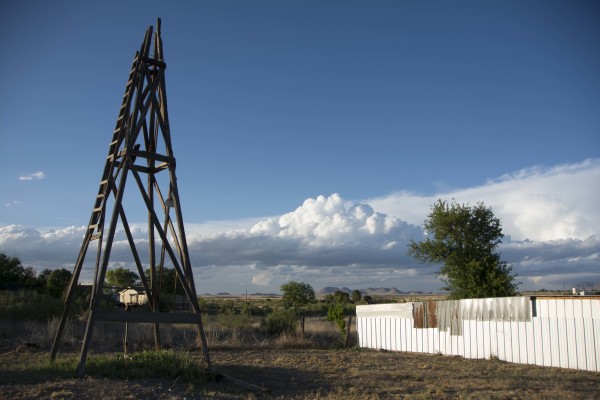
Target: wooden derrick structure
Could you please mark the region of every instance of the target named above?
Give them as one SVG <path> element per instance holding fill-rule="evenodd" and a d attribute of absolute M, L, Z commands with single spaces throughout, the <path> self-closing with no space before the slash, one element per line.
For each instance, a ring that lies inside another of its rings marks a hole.
<path fill-rule="evenodd" d="M 85 362 L 96 322 L 117 322 L 154 323 L 155 347 L 160 348 L 159 323 L 194 324 L 197 328 L 200 347 L 208 370 L 212 369 L 198 303 L 185 233 L 175 171 L 176 163 L 172 147 L 166 96 L 165 68 L 159 18 L 156 31 L 150 26 L 146 32 L 142 45 L 133 60 L 125 91 L 89 222 L 71 280 L 64 297 L 64 308 L 51 350 L 51 360 L 55 358 L 89 246 L 97 245 L 94 275 L 87 324 L 81 348 L 77 377 L 85 376 Z M 149 311 L 145 312 L 127 312 L 119 310 L 107 310 L 99 308 L 105 279 L 116 234 L 118 229 L 124 232 L 141 281 L 148 296 Z M 138 251 L 125 212 L 124 199 L 126 183 L 132 179 L 148 212 L 148 239 L 147 260 L 142 261 L 142 252 Z M 159 311 L 162 268 L 168 260 L 172 264 L 178 277 L 177 284 L 181 285 L 191 306 L 191 313 L 168 313 Z M 144 265 L 149 266 L 149 277 L 144 270 Z"/>

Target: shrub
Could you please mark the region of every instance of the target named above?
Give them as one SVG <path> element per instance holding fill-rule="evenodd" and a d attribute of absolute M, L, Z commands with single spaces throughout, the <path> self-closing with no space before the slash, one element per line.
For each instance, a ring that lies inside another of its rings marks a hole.
<path fill-rule="evenodd" d="M 23 320 L 28 319 L 42 321 L 46 320 L 51 317 L 59 315 L 62 311 L 62 301 L 54 297 L 47 294 L 41 294 L 34 291 L 26 290 L 21 290 L 17 291 L 0 291 L 0 318 L 15 320 Z"/>
<path fill-rule="evenodd" d="M 346 328 L 346 323 L 344 319 L 344 304 L 336 303 L 331 305 L 327 313 L 327 320 L 335 323 L 338 328 L 341 336 L 343 336 Z"/>
<path fill-rule="evenodd" d="M 219 313 L 217 317 L 217 321 L 220 326 L 224 328 L 235 329 L 242 329 L 251 328 L 254 322 L 254 318 L 247 314 L 221 313 Z"/>
<path fill-rule="evenodd" d="M 295 333 L 297 322 L 297 316 L 293 310 L 288 310 L 282 309 L 280 310 L 275 310 L 265 318 L 264 322 L 265 328 L 268 334 L 272 335 L 291 334 Z"/>

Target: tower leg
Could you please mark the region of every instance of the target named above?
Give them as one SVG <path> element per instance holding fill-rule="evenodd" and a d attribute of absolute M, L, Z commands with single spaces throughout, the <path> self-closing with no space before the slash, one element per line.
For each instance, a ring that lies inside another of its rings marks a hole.
<path fill-rule="evenodd" d="M 85 333 L 80 354 L 80 360 L 76 372 L 76 377 L 81 378 L 85 377 L 85 368 L 88 350 L 93 335 L 93 331 L 95 322 L 95 312 L 92 308 L 89 315 Z"/>
<path fill-rule="evenodd" d="M 63 312 L 62 312 L 58 327 L 53 342 L 50 355 L 51 361 L 55 360 L 56 355 L 67 319 L 69 311 L 80 274 L 87 249 L 89 245 L 89 241 L 90 237 L 88 232 L 85 238 L 70 282 L 69 286 L 65 295 Z"/>
<path fill-rule="evenodd" d="M 159 350 L 161 349 L 160 332 L 160 324 L 158 323 L 154 323 L 154 339 L 155 343 L 154 344 L 155 350 Z"/>
<path fill-rule="evenodd" d="M 55 359 L 59 344 L 61 339 L 68 314 L 69 310 L 69 305 L 65 305 L 59 323 L 59 325 L 54 338 L 51 350 L 50 358 L 53 362 Z"/>
<path fill-rule="evenodd" d="M 205 332 L 203 328 L 203 325 L 201 319 L 198 325 L 197 324 L 197 328 L 200 344 L 200 349 L 207 367 L 206 367 L 209 372 L 212 372 L 212 365 L 210 357 L 208 350 L 208 347 Z"/>

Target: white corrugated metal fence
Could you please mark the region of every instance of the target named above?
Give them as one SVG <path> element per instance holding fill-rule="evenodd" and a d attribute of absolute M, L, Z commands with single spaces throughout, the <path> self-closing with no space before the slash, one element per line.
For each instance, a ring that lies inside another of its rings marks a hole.
<path fill-rule="evenodd" d="M 516 297 L 438 301 L 357 306 L 357 333 L 360 347 L 386 350 L 445 354 L 462 356 L 466 358 L 488 358 L 495 357 L 510 362 L 595 371 L 600 371 L 600 297 Z"/>

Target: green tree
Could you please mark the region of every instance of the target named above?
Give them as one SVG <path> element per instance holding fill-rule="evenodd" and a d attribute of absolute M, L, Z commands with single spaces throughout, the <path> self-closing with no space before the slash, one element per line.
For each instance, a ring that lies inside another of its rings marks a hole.
<path fill-rule="evenodd" d="M 10 257 L 0 252 L 0 288 L 4 288 L 13 285 L 26 287 L 31 286 L 35 286 L 37 283 L 36 274 L 32 267 L 24 267 L 21 263 L 20 259 L 16 257 Z"/>
<path fill-rule="evenodd" d="M 156 267 L 156 272 L 158 276 L 157 279 L 162 281 L 160 289 L 160 294 L 167 296 L 175 294 L 185 295 L 185 291 L 177 275 L 177 271 L 173 268 L 163 267 L 162 270 L 162 276 L 160 267 Z M 146 269 L 145 272 L 149 285 L 151 273 L 150 269 Z"/>
<path fill-rule="evenodd" d="M 327 314 L 327 320 L 335 323 L 339 330 L 341 335 L 343 335 L 346 327 L 346 323 L 344 318 L 345 310 L 344 304 L 340 303 L 332 303 L 329 308 Z"/>
<path fill-rule="evenodd" d="M 361 292 L 357 289 L 352 292 L 351 299 L 354 304 L 358 303 L 362 300 L 362 296 Z"/>
<path fill-rule="evenodd" d="M 107 284 L 114 286 L 118 288 L 127 288 L 136 285 L 139 281 L 139 276 L 134 272 L 124 268 L 120 267 L 119 268 L 113 269 L 106 272 L 106 280 Z"/>
<path fill-rule="evenodd" d="M 302 307 L 314 302 L 315 300 L 315 292 L 311 285 L 305 283 L 291 281 L 280 286 L 280 288 L 283 294 L 282 297 L 285 309 L 293 309 L 296 313 Z"/>
<path fill-rule="evenodd" d="M 350 299 L 350 295 L 347 293 L 342 291 L 336 290 L 334 294 L 330 296 L 326 296 L 326 301 L 328 301 L 329 305 L 327 313 L 327 320 L 333 322 L 337 327 L 340 333 L 340 341 L 343 345 L 343 339 L 346 329 L 347 325 L 345 319 L 344 320 L 346 306 Z"/>
<path fill-rule="evenodd" d="M 177 275 L 175 268 L 171 268 L 163 267 L 162 276 L 162 280 L 161 293 L 168 295 L 176 294 L 185 295 L 185 291 Z M 157 268 L 157 273 L 161 272 Z"/>
<path fill-rule="evenodd" d="M 421 263 L 443 263 L 437 274 L 445 284 L 444 290 L 448 291 L 451 299 L 493 297 L 511 296 L 516 294 L 518 283 L 514 282 L 515 275 L 511 275 L 512 267 L 502 260 L 496 250 L 503 237 L 500 220 L 495 217 L 491 209 L 480 203 L 473 207 L 467 205 L 439 200 L 432 206 L 430 213 L 424 223 L 425 230 L 430 236 L 420 242 L 411 241 L 409 245 L 409 254 Z"/>
<path fill-rule="evenodd" d="M 45 292 L 47 289 L 47 282 L 48 278 L 52 272 L 52 270 L 50 269 L 44 269 L 39 273 L 37 277 L 38 283 L 38 287 L 44 290 Z"/>
<path fill-rule="evenodd" d="M 290 282 L 281 285 L 280 289 L 282 292 L 282 298 L 285 309 L 293 310 L 294 314 L 298 317 L 300 308 L 315 302 L 316 299 L 315 292 L 311 285 L 306 283 L 290 281 Z M 304 334 L 305 322 L 305 315 L 301 314 L 301 328 L 302 334 Z"/>
<path fill-rule="evenodd" d="M 61 297 L 63 294 L 70 281 L 72 276 L 72 272 L 64 268 L 60 268 L 52 271 L 46 278 L 46 286 L 49 294 L 55 297 Z"/>
<path fill-rule="evenodd" d="M 338 303 L 345 304 L 349 303 L 350 301 L 350 294 L 346 292 L 338 290 L 336 290 L 333 296 L 333 300 Z"/>

